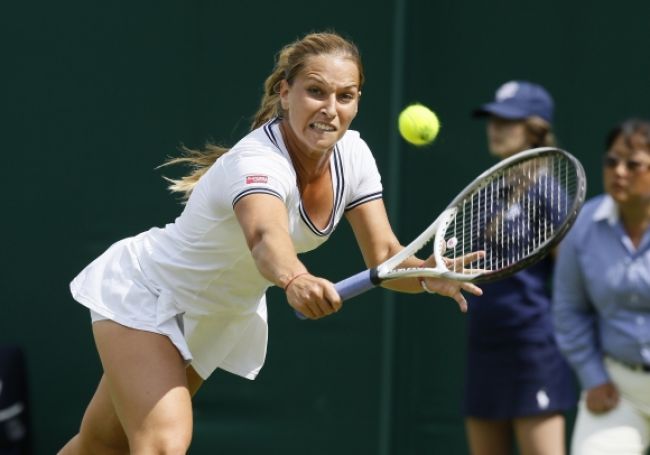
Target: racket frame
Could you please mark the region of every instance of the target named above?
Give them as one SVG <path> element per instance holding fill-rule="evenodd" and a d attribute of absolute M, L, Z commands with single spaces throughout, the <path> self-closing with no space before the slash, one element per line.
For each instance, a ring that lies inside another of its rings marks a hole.
<path fill-rule="evenodd" d="M 559 242 L 569 230 L 576 218 L 584 202 L 586 193 L 586 179 L 584 170 L 580 162 L 565 150 L 553 147 L 541 147 L 518 153 L 501 161 L 483 172 L 461 191 L 438 217 L 417 237 L 398 253 L 377 266 L 358 273 L 336 283 L 335 288 L 343 300 L 347 300 L 379 285 L 384 281 L 411 277 L 441 277 L 466 282 L 481 283 L 495 281 L 511 275 L 537 261 Z M 538 246 L 535 252 L 524 258 L 499 270 L 469 274 L 457 272 L 447 269 L 443 255 L 445 245 L 444 235 L 448 225 L 458 210 L 457 206 L 469 195 L 494 180 L 494 176 L 516 164 L 548 153 L 559 153 L 571 162 L 577 174 L 577 183 L 576 194 L 564 220 L 555 230 L 553 235 Z M 433 268 L 416 267 L 406 268 L 397 268 L 400 264 L 420 250 L 433 239 L 433 253 L 437 265 Z"/>

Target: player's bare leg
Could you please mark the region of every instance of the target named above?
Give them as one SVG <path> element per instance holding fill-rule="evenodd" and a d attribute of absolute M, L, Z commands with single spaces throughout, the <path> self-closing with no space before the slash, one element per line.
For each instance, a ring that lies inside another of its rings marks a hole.
<path fill-rule="evenodd" d="M 188 387 L 188 372 L 178 351 L 167 337 L 153 333 L 130 329 L 110 321 L 99 321 L 92 326 L 105 374 L 99 387 L 87 420 L 80 433 L 63 449 L 62 454 L 86 453 L 109 454 L 123 453 L 140 454 L 156 453 L 185 454 L 190 444 L 192 431 L 192 415 L 190 391 Z M 98 418 L 110 417 L 111 412 L 118 419 L 110 425 L 116 431 L 116 422 L 121 424 L 124 432 L 115 431 L 103 434 L 109 440 L 99 440 L 96 426 L 100 424 Z M 200 387 L 200 378 L 191 369 L 190 374 L 193 387 Z M 130 451 L 121 452 L 125 435 Z M 84 449 L 80 452 L 71 451 L 77 447 Z M 85 444 L 94 444 L 89 451 Z"/>
<path fill-rule="evenodd" d="M 129 453 L 128 440 L 115 412 L 104 376 L 102 376 L 96 391 L 84 414 L 79 433 L 62 448 L 58 455 L 72 455 L 93 453 L 99 455 L 121 455 Z"/>
<path fill-rule="evenodd" d="M 82 421 L 79 434 L 75 435 L 60 451 L 58 455 L 72 455 L 93 453 L 97 455 L 115 455 L 130 454 L 128 440 L 116 413 L 108 391 L 105 378 L 102 376 L 96 392 L 87 408 Z M 204 381 L 190 365 L 186 370 L 188 386 L 193 397 Z"/>
<path fill-rule="evenodd" d="M 543 416 L 535 416 L 515 419 L 514 422 L 515 433 L 521 455 L 565 455 L 565 420 L 562 414 L 552 414 Z"/>
<path fill-rule="evenodd" d="M 466 419 L 466 429 L 471 455 L 507 455 L 512 453 L 513 441 L 513 433 L 510 420 L 500 420 L 482 419 L 471 417 Z"/>
<path fill-rule="evenodd" d="M 192 414 L 191 397 L 187 384 L 185 364 L 177 349 L 166 336 L 127 328 L 111 321 L 101 321 L 92 325 L 95 339 L 104 370 L 108 387 L 115 409 L 129 442 L 131 454 L 163 453 L 168 454 L 185 454 L 190 445 L 192 433 Z"/>

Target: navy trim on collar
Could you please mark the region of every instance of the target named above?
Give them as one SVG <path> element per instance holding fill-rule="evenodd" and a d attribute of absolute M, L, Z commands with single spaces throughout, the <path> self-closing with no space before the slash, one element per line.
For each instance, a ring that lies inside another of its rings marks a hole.
<path fill-rule="evenodd" d="M 309 217 L 303 205 L 302 200 L 300 200 L 299 211 L 301 218 L 313 233 L 319 236 L 326 236 L 330 235 L 334 228 L 334 221 L 343 197 L 344 187 L 344 179 L 342 163 L 338 146 L 335 146 L 333 154 L 330 163 L 332 174 L 332 180 L 334 195 L 334 202 L 330 218 L 325 228 L 321 230 L 315 225 Z"/>

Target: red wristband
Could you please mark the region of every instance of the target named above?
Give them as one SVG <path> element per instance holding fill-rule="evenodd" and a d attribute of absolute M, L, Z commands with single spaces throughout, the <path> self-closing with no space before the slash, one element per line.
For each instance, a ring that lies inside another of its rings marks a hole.
<path fill-rule="evenodd" d="M 285 286 L 284 289 L 285 293 L 294 280 L 301 276 L 308 274 L 310 273 L 308 272 L 301 272 L 292 277 Z"/>

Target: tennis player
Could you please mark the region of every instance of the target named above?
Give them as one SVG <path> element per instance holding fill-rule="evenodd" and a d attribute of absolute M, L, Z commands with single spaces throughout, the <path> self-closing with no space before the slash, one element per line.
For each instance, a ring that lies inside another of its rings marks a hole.
<path fill-rule="evenodd" d="M 338 311 L 343 304 L 332 283 L 309 272 L 296 255 L 315 248 L 326 241 L 344 214 L 351 225 L 367 266 L 375 266 L 402 248 L 390 227 L 382 199 L 382 184 L 373 156 L 357 132 L 348 129 L 357 112 L 363 81 L 363 69 L 358 51 L 352 43 L 333 33 L 313 33 L 281 49 L 273 73 L 267 78 L 261 105 L 252 125 L 252 131 L 228 151 L 215 146 L 171 161 L 191 164 L 197 170 L 171 186 L 188 197 L 185 209 L 175 222 L 117 242 L 79 274 L 70 285 L 74 298 L 90 309 L 95 340 L 104 371 L 95 394 L 86 411 L 78 434 L 61 450 L 60 454 L 183 454 L 189 448 L 192 432 L 191 397 L 217 367 L 253 380 L 264 363 L 267 345 L 266 288 L 275 285 L 284 289 L 290 306 L 310 319 L 318 319 Z M 482 292 L 474 285 L 427 278 L 424 284 L 430 290 L 455 299 L 462 308 L 466 303 L 461 290 L 478 295 Z M 423 291 L 418 279 L 408 278 L 385 285 L 397 290 L 414 293 Z M 414 257 L 407 261 L 414 267 L 426 262 Z"/>

